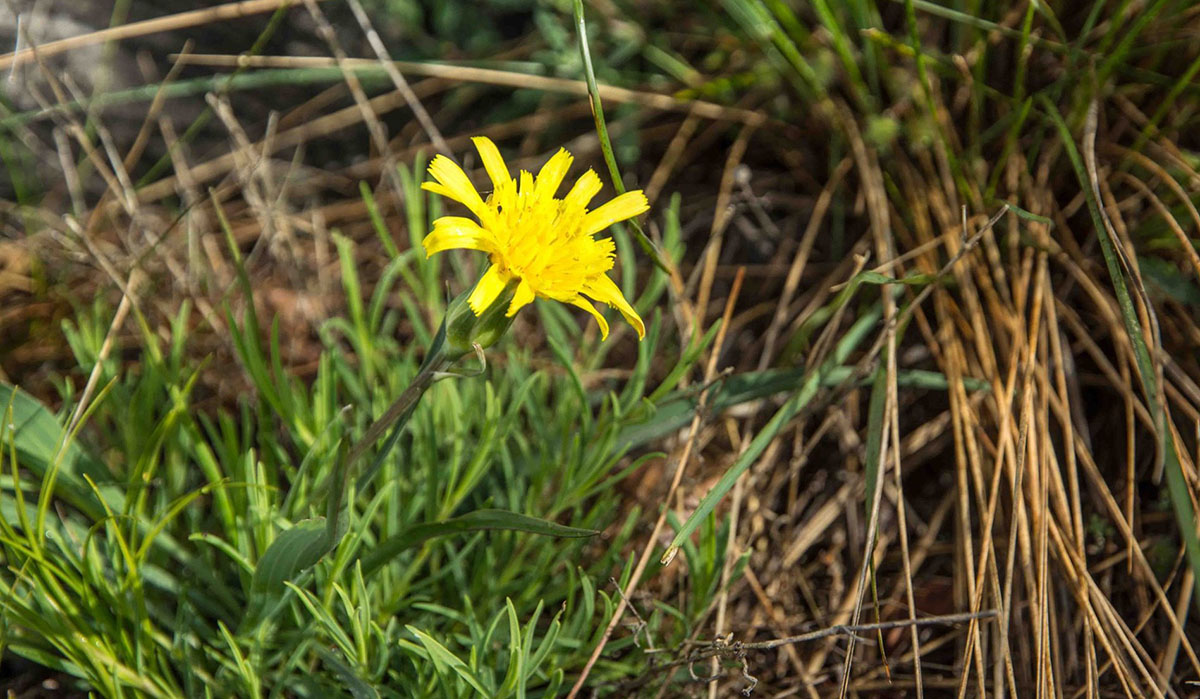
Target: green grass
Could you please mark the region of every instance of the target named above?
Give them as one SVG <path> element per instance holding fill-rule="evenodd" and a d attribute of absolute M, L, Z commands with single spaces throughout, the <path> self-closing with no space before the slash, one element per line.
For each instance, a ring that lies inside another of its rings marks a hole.
<path fill-rule="evenodd" d="M 652 424 L 654 402 L 645 402 L 645 379 L 619 393 L 583 392 L 571 364 L 590 353 L 571 329 L 559 371 L 533 371 L 528 353 L 511 344 L 492 354 L 485 377 L 446 379 L 433 386 L 375 477 L 349 492 L 346 534 L 332 551 L 300 576 L 257 574 L 269 551 L 304 558 L 279 542 L 323 516 L 339 450 L 388 405 L 415 373 L 424 347 L 394 340 L 398 324 L 428 329 L 438 310 L 417 302 L 404 311 L 386 308 L 389 294 L 429 298 L 419 280 L 437 280 L 437 261 L 403 254 L 393 259 L 369 298 L 357 283 L 351 244 L 340 243 L 348 317 L 333 319 L 320 331 L 326 345 L 311 386 L 291 378 L 281 365 L 277 333 L 263 347 L 254 314 L 229 312 L 231 335 L 253 396 L 237 412 L 197 410 L 193 388 L 199 374 L 215 368 L 189 361 L 185 307 L 167 339 L 143 329 L 136 370 L 109 359 L 99 369 L 101 387 L 83 424 L 88 440 L 62 434 L 62 423 L 23 392 L 3 389 L 5 454 L 3 521 L 5 648 L 81 679 L 106 696 L 328 695 L 340 686 L 359 696 L 460 696 L 471 686 L 490 696 L 554 696 L 566 670 L 579 665 L 612 603 L 608 577 L 622 568 L 629 526 L 602 541 L 592 535 L 611 526 L 622 507 L 613 483 L 657 456 L 622 434 L 632 426 Z M 98 302 L 63 327 L 82 372 L 94 367 L 112 313 Z M 666 640 L 684 632 L 691 616 L 655 615 L 649 632 Z M 657 323 L 634 371 L 643 375 L 661 334 Z M 81 441 L 104 446 L 102 454 L 90 451 Z M 643 298 L 648 313 L 658 300 Z"/>

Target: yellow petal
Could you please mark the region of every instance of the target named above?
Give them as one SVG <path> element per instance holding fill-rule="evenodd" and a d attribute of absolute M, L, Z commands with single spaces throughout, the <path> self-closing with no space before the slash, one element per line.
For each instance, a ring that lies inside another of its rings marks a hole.
<path fill-rule="evenodd" d="M 516 289 L 512 300 L 506 313 L 509 318 L 515 315 L 520 309 L 534 300 L 535 295 L 532 286 L 522 278 Z"/>
<path fill-rule="evenodd" d="M 594 170 L 588 169 L 576 182 L 564 199 L 564 208 L 585 207 L 600 190 L 602 186 L 601 180 Z"/>
<path fill-rule="evenodd" d="M 468 298 L 468 304 L 477 316 L 481 315 L 496 299 L 504 290 L 509 279 L 509 274 L 496 265 L 492 265 L 484 274 Z"/>
<path fill-rule="evenodd" d="M 426 236 L 422 242 L 428 257 L 438 252 L 450 249 L 470 249 L 493 253 L 497 251 L 497 244 L 491 232 L 481 227 L 472 220 L 463 217 L 445 216 L 434 220 L 433 231 Z"/>
<path fill-rule="evenodd" d="M 534 179 L 532 174 L 528 171 L 522 170 L 519 175 L 519 193 L 525 196 L 530 196 L 534 191 Z"/>
<path fill-rule="evenodd" d="M 606 320 L 587 299 L 581 296 L 578 296 L 573 300 L 570 303 L 590 313 L 598 322 L 603 340 L 607 338 L 609 331 L 609 326 Z"/>
<path fill-rule="evenodd" d="M 491 254 L 495 252 L 496 246 L 493 240 L 487 236 L 473 235 L 451 230 L 442 230 L 430 233 L 423 239 L 423 246 L 428 257 L 440 252 L 452 249 L 460 249 L 477 250 Z"/>
<path fill-rule="evenodd" d="M 461 168 L 450 159 L 442 155 L 437 155 L 428 167 L 428 171 L 437 181 L 436 183 L 424 182 L 421 188 L 458 201 L 464 205 L 482 220 L 488 214 L 488 210 L 479 194 Z"/>
<path fill-rule="evenodd" d="M 608 276 L 603 274 L 592 278 L 583 286 L 583 291 L 594 299 L 616 308 L 637 332 L 640 340 L 644 339 L 645 333 L 644 322 L 624 297 L 621 291 Z"/>
<path fill-rule="evenodd" d="M 582 224 L 582 234 L 593 235 L 607 228 L 614 223 L 632 218 L 648 210 L 649 206 L 646 198 L 642 191 L 638 190 L 624 193 L 585 215 Z"/>
<path fill-rule="evenodd" d="M 476 221 L 465 217 L 455 216 L 443 216 L 434 220 L 433 227 L 436 230 L 442 228 L 451 228 L 472 231 L 479 233 L 487 233 L 486 229 L 482 228 Z"/>
<path fill-rule="evenodd" d="M 482 162 L 488 175 L 491 180 L 496 191 L 503 190 L 512 180 L 506 165 L 496 145 L 488 137 L 473 137 L 472 141 L 479 152 Z"/>
<path fill-rule="evenodd" d="M 537 198 L 552 198 L 559 188 L 573 160 L 569 152 L 562 148 L 546 162 L 537 174 L 535 188 Z"/>

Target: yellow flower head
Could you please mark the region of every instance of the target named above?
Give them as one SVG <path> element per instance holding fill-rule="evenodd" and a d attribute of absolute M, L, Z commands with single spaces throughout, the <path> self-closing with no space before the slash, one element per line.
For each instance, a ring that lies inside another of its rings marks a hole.
<path fill-rule="evenodd" d="M 583 174 L 561 200 L 555 197 L 574 158 L 563 148 L 547 161 L 536 176 L 522 170 L 518 182 L 512 178 L 495 144 L 487 137 L 475 137 L 474 142 L 494 189 L 485 202 L 458 164 L 439 154 L 427 168 L 436 182 L 423 183 L 422 188 L 463 203 L 479 220 L 453 216 L 439 217 L 422 243 L 428 255 L 454 248 L 479 250 L 489 254 L 491 264 L 467 300 L 477 316 L 489 307 L 513 279 L 518 282 L 506 314 L 510 317 L 538 296 L 586 309 L 598 322 L 603 339 L 608 335 L 609 325 L 587 297 L 616 308 L 643 338 L 645 324 L 606 273 L 613 267 L 615 245 L 611 238 L 595 239 L 595 235 L 617 222 L 631 218 L 649 210 L 647 199 L 641 191 L 629 191 L 589 212 L 587 205 L 601 188 L 601 181 L 592 169 Z"/>

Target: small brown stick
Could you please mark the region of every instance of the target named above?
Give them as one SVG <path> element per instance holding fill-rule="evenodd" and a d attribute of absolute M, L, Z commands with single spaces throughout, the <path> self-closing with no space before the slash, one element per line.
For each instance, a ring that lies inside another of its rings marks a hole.
<path fill-rule="evenodd" d="M 913 588 L 913 567 L 909 549 L 907 517 L 902 475 L 901 450 L 901 436 L 899 424 L 898 372 L 897 357 L 898 351 L 896 333 L 891 331 L 888 340 L 889 346 L 886 361 L 886 413 L 890 414 L 887 425 L 883 427 L 885 439 L 880 442 L 878 488 L 882 491 L 888 459 L 886 455 L 887 431 L 891 432 L 891 458 L 893 468 L 897 522 L 903 567 L 903 579 L 910 621 L 915 621 L 917 610 Z M 921 662 L 921 645 L 915 624 L 911 629 L 911 637 L 914 675 L 918 699 L 924 699 L 923 676 Z"/>
<path fill-rule="evenodd" d="M 789 268 L 774 316 L 765 334 L 764 346 L 757 369 L 761 371 L 766 369 L 773 357 L 778 338 L 787 319 L 787 310 L 793 299 L 826 213 L 833 201 L 833 195 L 851 166 L 852 161 L 846 157 L 835 169 L 818 198 L 796 254 Z"/>
<path fill-rule="evenodd" d="M 751 567 L 747 566 L 744 573 L 749 586 L 763 608 L 773 628 L 780 631 L 785 623 L 782 613 L 775 606 Z M 798 677 L 804 684 L 811 699 L 820 699 L 813 686 L 811 677 L 792 644 L 784 647 L 791 664 Z"/>
<path fill-rule="evenodd" d="M 981 610 L 983 611 L 856 625 L 838 624 L 804 634 L 749 643 L 734 642 L 730 643 L 723 639 L 715 639 L 704 647 L 683 657 L 656 667 L 655 670 L 664 670 L 692 664 L 704 659 L 720 657 L 743 660 L 748 651 L 768 650 L 843 635 L 856 639 L 863 634 L 910 627 L 914 628 L 938 625 L 947 625 L 990 620 L 998 616 L 998 610 Z M 622 686 L 627 690 L 639 686 L 649 680 L 649 674 L 638 679 L 637 684 Z M 711 681 L 718 677 L 696 679 Z"/>
<path fill-rule="evenodd" d="M 738 477 L 733 490 L 729 516 L 729 536 L 720 582 L 721 590 L 717 607 L 714 634 L 719 637 L 725 629 L 730 580 L 736 556 L 736 545 L 746 482 L 750 474 L 748 469 Z M 739 267 L 733 283 L 734 289 L 740 290 L 745 274 L 745 267 Z M 739 459 L 750 444 L 750 440 L 742 436 L 738 455 Z M 709 686 L 709 698 L 715 699 L 718 685 L 712 682 Z M 718 662 L 714 657 L 712 665 L 712 674 L 716 674 L 719 669 Z M 753 416 L 745 421 L 749 423 Z"/>
<path fill-rule="evenodd" d="M 983 610 L 981 611 L 912 619 L 905 619 L 850 626 L 838 625 L 799 635 L 759 642 L 736 644 L 741 650 L 767 650 L 790 644 L 802 643 L 838 635 L 849 635 L 901 628 L 960 623 L 994 619 L 998 614 L 998 610 Z"/>
<path fill-rule="evenodd" d="M 146 111 L 142 124 L 132 146 L 128 150 L 123 161 L 126 170 L 132 170 L 143 154 L 148 144 L 155 125 L 166 103 L 168 86 L 174 83 L 184 65 L 177 61 L 172 64 L 165 77 L 160 81 L 154 96 Z M 181 55 L 186 55 L 191 52 L 193 43 L 189 38 L 184 44 Z M 146 80 L 151 80 L 153 76 L 145 75 Z"/>
<path fill-rule="evenodd" d="M 661 160 L 653 172 L 648 184 L 644 190 L 647 200 L 653 205 L 682 156 L 685 148 L 691 140 L 699 123 L 699 117 L 695 114 L 693 109 L 677 130 Z"/>
<path fill-rule="evenodd" d="M 1115 174 L 1128 183 L 1148 200 L 1160 215 L 1180 244 L 1180 249 L 1184 251 L 1193 271 L 1198 279 L 1200 279 L 1200 255 L 1196 252 L 1195 247 L 1178 221 L 1158 196 L 1144 183 L 1139 179 L 1127 173 L 1121 173 Z M 1191 202 L 1185 199 L 1190 207 Z M 1194 205 L 1191 210 L 1195 211 Z"/>
<path fill-rule="evenodd" d="M 473 82 L 585 96 L 589 95 L 585 81 L 533 75 L 511 71 L 419 62 L 393 61 L 396 68 L 410 74 L 466 82 Z M 660 110 L 690 112 L 703 118 L 760 125 L 768 120 L 759 112 L 699 100 L 691 101 L 657 93 L 634 90 L 601 84 L 597 87 L 602 100 L 623 103 L 632 103 Z M 333 67 L 337 65 L 332 59 L 321 57 L 273 56 L 240 56 L 215 54 L 194 54 L 183 59 L 187 64 L 223 67 L 279 68 L 304 68 Z M 347 68 L 379 68 L 378 60 L 351 58 L 340 63 Z"/>
<path fill-rule="evenodd" d="M 56 127 L 52 133 L 59 157 L 59 162 L 70 199 L 72 203 L 73 214 L 77 218 L 83 217 L 87 209 L 87 205 L 78 171 L 72 159 L 72 154 L 69 140 L 64 129 Z"/>
<path fill-rule="evenodd" d="M 124 324 L 129 313 L 136 304 L 134 296 L 143 276 L 139 268 L 133 268 L 124 284 L 100 253 L 91 246 L 88 238 L 82 234 L 82 230 L 72 218 L 66 217 L 66 221 L 96 257 L 97 261 L 110 273 L 122 292 L 122 298 L 97 355 L 96 361 L 89 375 L 85 386 L 71 415 L 64 433 L 69 438 L 74 433 L 90 403 L 93 394 L 97 386 L 107 358 L 111 352 L 117 332 Z M 60 447 L 66 449 L 65 443 Z"/>
<path fill-rule="evenodd" d="M 97 44 L 181 29 L 273 11 L 292 4 L 293 0 L 245 0 L 208 8 L 200 9 L 109 28 L 40 45 L 35 49 L 38 55 L 45 58 L 75 49 Z M 34 49 L 26 48 L 19 51 L 0 55 L 0 70 L 16 67 L 34 59 Z"/>
<path fill-rule="evenodd" d="M 348 58 L 337 37 L 336 32 L 314 0 L 302 0 L 318 28 L 319 33 L 334 54 L 337 67 L 342 73 L 346 83 L 362 116 L 362 121 L 366 125 L 372 141 L 386 165 L 384 170 L 398 197 L 402 201 L 404 188 L 399 176 L 384 126 L 371 106 L 371 101 L 367 96 L 355 72 L 347 67 Z M 406 93 L 402 92 L 406 102 L 409 101 L 410 90 Z"/>
<path fill-rule="evenodd" d="M 377 56 L 380 64 L 403 97 L 435 147 L 441 153 L 449 157 L 453 157 L 452 151 L 423 105 L 391 58 L 378 34 L 371 23 L 359 0 L 347 0 L 351 10 Z"/>
<path fill-rule="evenodd" d="M 885 262 L 895 257 L 895 243 L 889 219 L 886 190 L 877 159 L 867 147 L 858 129 L 855 117 L 844 103 L 835 100 L 834 105 L 843 122 L 856 170 L 860 178 L 877 258 Z M 863 562 L 857 577 L 858 592 L 852 616 L 853 624 L 858 622 L 865 596 L 875 548 L 878 544 L 877 535 L 887 459 L 886 454 L 891 429 L 889 425 L 882 428 L 876 483 L 867 485 L 873 488 L 873 497 L 869 510 Z M 873 357 L 882 347 L 880 341 L 886 343 L 888 351 L 888 375 L 894 379 L 893 373 L 897 324 L 895 299 L 891 288 L 883 287 L 881 291 L 885 328 L 871 353 Z M 854 657 L 855 637 L 851 636 L 845 654 L 839 698 L 847 697 Z M 919 646 L 914 645 L 919 699 L 923 699 L 920 684 Z M 889 400 L 888 410 L 892 408 L 891 400 L 894 396 L 889 385 L 887 392 Z M 903 507 L 902 499 L 897 506 Z M 915 611 L 910 606 L 910 614 Z"/>
<path fill-rule="evenodd" d="M 736 301 L 740 292 L 741 275 L 735 281 L 726 303 L 721 324 L 707 363 L 705 373 L 705 387 L 700 394 L 696 411 L 689 428 L 688 435 L 672 481 L 663 500 L 663 506 L 629 581 L 603 634 L 566 698 L 574 699 L 578 694 L 616 627 L 620 622 L 628 603 L 628 599 L 636 589 L 654 551 L 654 545 L 665 523 L 670 502 L 683 478 L 704 415 L 712 379 L 716 373 L 716 366 Z"/>
<path fill-rule="evenodd" d="M 703 323 L 703 310 L 707 308 L 725 232 L 732 215 L 731 195 L 734 182 L 734 174 L 743 159 L 750 139 L 755 129 L 751 125 L 741 128 L 739 135 L 728 154 L 722 176 L 709 235 L 709 240 L 703 262 L 703 267 L 696 307 L 700 313 L 693 318 L 693 327 L 687 330 L 687 335 L 698 335 L 702 332 L 699 328 Z"/>

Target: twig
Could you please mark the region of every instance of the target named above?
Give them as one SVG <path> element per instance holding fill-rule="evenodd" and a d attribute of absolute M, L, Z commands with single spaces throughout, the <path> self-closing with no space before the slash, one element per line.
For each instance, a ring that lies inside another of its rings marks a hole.
<path fill-rule="evenodd" d="M 722 569 L 714 632 L 718 637 L 724 632 L 729 598 L 729 587 L 735 561 L 740 518 L 745 489 L 745 483 L 750 474 L 748 469 L 738 477 L 733 491 L 729 517 L 729 531 Z M 740 288 L 744 280 L 745 266 L 740 266 L 734 281 L 734 288 Z M 742 438 L 738 454 L 739 458 L 749 446 L 750 440 Z M 717 684 L 709 684 L 709 698 L 716 699 Z M 718 669 L 717 662 L 714 658 L 712 669 L 714 675 Z M 746 422 L 747 427 L 755 416 L 753 415 Z"/>
<path fill-rule="evenodd" d="M 653 554 L 655 543 L 665 523 L 670 501 L 678 488 L 689 461 L 703 417 L 709 393 L 706 389 L 701 393 L 696 411 L 689 428 L 688 435 L 673 478 L 663 502 L 663 506 L 624 592 L 603 634 L 566 698 L 574 699 L 582 688 L 592 668 L 602 653 L 615 628 L 620 622 L 628 603 L 628 598 L 633 594 Z M 710 383 L 716 372 L 716 364 L 741 286 L 736 284 L 731 290 L 724 309 L 723 318 L 705 370 L 705 381 Z M 698 309 L 698 313 L 703 313 L 703 309 Z"/>
<path fill-rule="evenodd" d="M 799 635 L 759 642 L 735 644 L 741 650 L 767 650 L 790 644 L 801 643 L 837 635 L 849 635 L 900 628 L 919 627 L 933 625 L 962 623 L 977 620 L 987 620 L 998 616 L 998 610 L 982 610 L 982 611 L 913 619 L 907 619 L 858 625 L 838 625 Z"/>
<path fill-rule="evenodd" d="M 380 64 L 403 97 L 435 147 L 440 153 L 448 157 L 453 157 L 452 151 L 434 122 L 391 58 L 378 34 L 371 23 L 359 0 L 347 0 L 351 10 L 377 56 Z"/>
<path fill-rule="evenodd" d="M 270 12 L 291 4 L 294 0 L 245 0 L 214 7 L 195 10 L 114 27 L 43 44 L 37 47 L 37 53 L 44 58 L 87 46 L 192 27 L 210 23 Z M 30 47 L 0 56 L 0 70 L 14 68 L 34 59 L 34 52 Z"/>
<path fill-rule="evenodd" d="M 588 96 L 586 81 L 549 77 L 511 71 L 462 66 L 404 61 L 393 61 L 394 67 L 408 74 L 466 82 L 472 82 L 577 95 Z M 668 95 L 598 84 L 598 93 L 604 100 L 621 103 L 632 103 L 659 110 L 691 113 L 702 118 L 738 122 L 754 125 L 763 125 L 769 120 L 759 112 L 698 100 L 685 100 Z M 266 68 L 325 68 L 338 66 L 334 59 L 323 57 L 275 56 L 240 56 L 215 54 L 196 54 L 179 59 L 187 64 L 220 67 Z M 346 68 L 380 70 L 378 60 L 358 58 L 348 58 L 340 64 Z"/>
<path fill-rule="evenodd" d="M 335 30 L 314 0 L 302 0 L 317 26 L 319 35 L 323 38 L 333 53 L 336 64 L 343 74 L 347 86 L 367 128 L 372 142 L 384 160 L 387 179 L 394 189 L 398 201 L 403 201 L 404 186 L 400 178 L 385 127 L 372 109 L 370 100 L 367 96 L 355 72 L 346 67 L 347 56 L 339 41 Z M 405 100 L 409 102 L 409 95 L 402 92 Z M 440 145 L 446 145 L 443 140 Z"/>
<path fill-rule="evenodd" d="M 730 643 L 727 637 L 718 637 L 704 646 L 681 657 L 654 667 L 655 672 L 693 664 L 711 658 L 724 658 L 744 661 L 747 652 L 768 650 L 843 635 L 853 638 L 869 633 L 901 628 L 915 628 L 938 625 L 947 625 L 988 620 L 998 617 L 999 611 L 993 609 L 973 612 L 855 625 L 838 624 L 803 634 L 750 643 L 734 642 Z M 622 690 L 629 690 L 647 683 L 652 675 L 648 673 L 627 684 L 620 685 Z M 720 676 L 703 678 L 697 677 L 697 681 L 712 681 Z M 745 665 L 742 666 L 743 676 L 748 676 Z"/>

